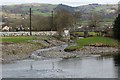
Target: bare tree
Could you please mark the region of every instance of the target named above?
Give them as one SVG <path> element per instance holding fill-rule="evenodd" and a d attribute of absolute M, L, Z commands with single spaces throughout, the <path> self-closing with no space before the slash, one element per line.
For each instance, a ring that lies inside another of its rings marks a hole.
<path fill-rule="evenodd" d="M 90 15 L 90 19 L 89 17 L 90 22 L 88 24 L 89 27 L 99 27 L 100 26 L 99 22 L 100 20 L 100 15 L 98 13 L 94 12 L 93 11 Z"/>
<path fill-rule="evenodd" d="M 72 15 L 74 16 L 75 24 L 76 25 L 78 25 L 80 23 L 81 13 L 78 11 L 77 11 Z"/>
<path fill-rule="evenodd" d="M 54 19 L 55 25 L 57 29 L 59 36 L 62 37 L 62 35 L 64 28 L 68 28 L 73 26 L 74 22 L 74 16 L 70 13 L 64 10 L 61 10 L 57 11 L 54 18 L 56 19 Z"/>

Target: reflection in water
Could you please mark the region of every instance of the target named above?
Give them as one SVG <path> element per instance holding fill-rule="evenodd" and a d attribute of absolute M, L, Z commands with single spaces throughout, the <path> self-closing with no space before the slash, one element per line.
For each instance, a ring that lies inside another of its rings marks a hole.
<path fill-rule="evenodd" d="M 120 54 L 116 54 L 118 55 L 114 55 L 114 59 L 115 65 L 116 65 L 120 66 Z"/>
<path fill-rule="evenodd" d="M 57 64 L 60 69 L 67 71 L 70 73 L 73 73 L 74 75 L 74 77 L 86 77 L 90 78 L 88 77 L 92 77 L 95 78 L 93 77 L 100 78 L 100 77 L 107 78 L 113 78 L 117 77 L 116 68 L 114 65 L 113 58 L 111 57 L 107 58 L 103 57 L 85 57 L 81 58 L 73 59 L 63 60 L 61 61 Z"/>
<path fill-rule="evenodd" d="M 117 70 L 119 79 L 120 77 L 120 51 L 116 56 L 115 54 L 113 58 L 114 58 L 115 67 L 116 66 L 118 68 L 118 72 Z"/>

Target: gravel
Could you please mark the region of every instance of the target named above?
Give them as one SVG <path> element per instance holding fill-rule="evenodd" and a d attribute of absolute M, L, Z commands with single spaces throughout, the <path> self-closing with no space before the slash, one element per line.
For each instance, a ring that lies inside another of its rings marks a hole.
<path fill-rule="evenodd" d="M 111 54 L 118 52 L 120 50 L 118 48 L 108 47 L 95 47 L 85 46 L 85 47 L 77 51 L 73 51 L 76 52 L 78 54 L 98 54 L 103 55 L 110 54 L 113 53 Z"/>

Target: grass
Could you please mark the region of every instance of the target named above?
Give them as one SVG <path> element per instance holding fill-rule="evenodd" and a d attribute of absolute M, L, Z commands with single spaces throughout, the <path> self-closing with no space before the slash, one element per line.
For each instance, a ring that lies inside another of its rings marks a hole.
<path fill-rule="evenodd" d="M 107 45 L 109 45 L 111 47 L 118 47 L 119 46 L 117 40 L 111 39 L 113 38 L 101 37 L 87 37 L 89 38 L 84 38 L 76 40 L 77 45 L 75 46 L 70 46 L 65 49 L 65 51 L 74 51 L 79 49 L 83 47 L 83 46 L 87 46 L 91 44 L 97 44 L 95 43 L 100 44 L 102 44 L 100 43 Z"/>
<path fill-rule="evenodd" d="M 1 41 L 4 42 L 10 42 L 17 43 L 26 42 L 36 39 L 36 37 L 32 37 L 28 36 L 29 37 L 18 36 L 20 37 L 1 37 L 0 39 L 1 39 L 0 43 Z"/>
<path fill-rule="evenodd" d="M 80 36 L 84 36 L 84 32 L 75 32 L 75 34 Z M 95 32 L 88 32 L 88 35 L 96 36 L 98 34 Z"/>
<path fill-rule="evenodd" d="M 103 37 L 91 37 L 87 38 L 79 39 L 77 41 L 77 45 L 82 47 L 86 45 L 98 43 L 102 43 L 108 45 L 110 45 L 112 47 L 118 46 L 118 45 L 117 41 L 111 38 Z"/>
<path fill-rule="evenodd" d="M 80 46 L 70 46 L 66 48 L 65 47 L 64 51 L 69 52 L 77 50 L 81 48 Z"/>
<path fill-rule="evenodd" d="M 51 15 L 50 12 L 42 13 L 43 12 L 34 11 L 33 14 L 37 15 L 35 14 L 40 15 L 47 17 L 45 16 L 50 16 Z"/>

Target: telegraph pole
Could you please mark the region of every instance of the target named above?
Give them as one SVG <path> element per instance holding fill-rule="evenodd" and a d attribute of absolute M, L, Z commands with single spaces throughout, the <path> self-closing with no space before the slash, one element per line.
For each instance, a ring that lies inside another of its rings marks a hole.
<path fill-rule="evenodd" d="M 53 22 L 53 11 L 51 11 L 52 19 L 52 26 L 51 30 L 51 32 L 54 26 L 53 25 L 54 25 Z"/>
<path fill-rule="evenodd" d="M 31 7 L 30 9 L 30 30 L 29 28 L 30 32 L 30 36 L 32 36 L 31 25 Z"/>
<path fill-rule="evenodd" d="M 51 11 L 51 35 L 50 36 L 52 36 L 52 32 L 53 26 L 53 11 Z M 51 38 L 52 37 L 50 37 L 50 38 Z"/>

